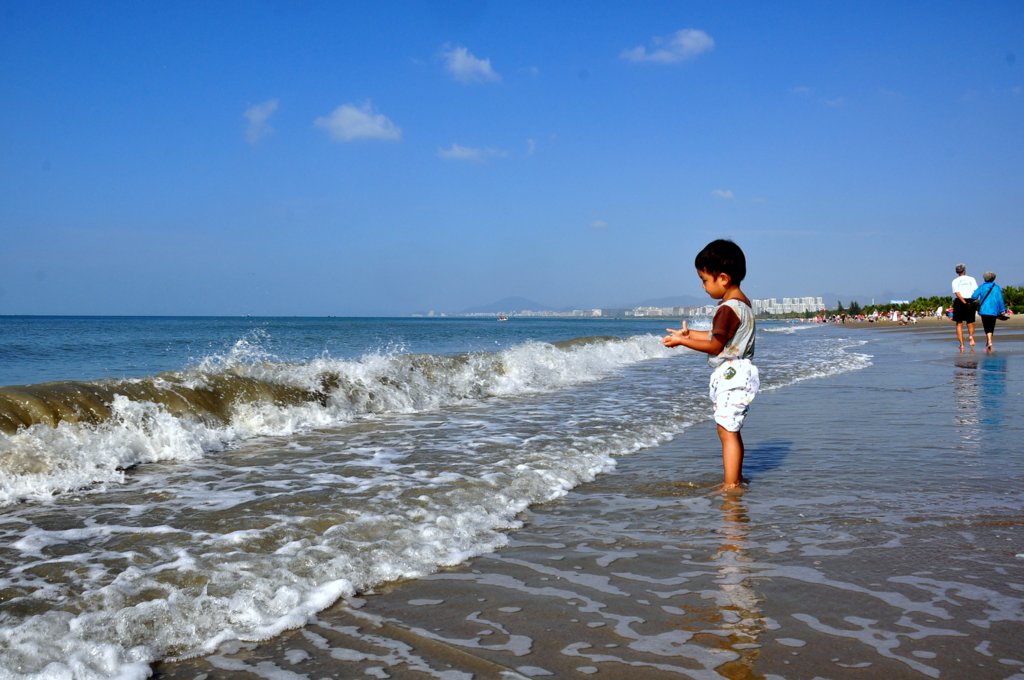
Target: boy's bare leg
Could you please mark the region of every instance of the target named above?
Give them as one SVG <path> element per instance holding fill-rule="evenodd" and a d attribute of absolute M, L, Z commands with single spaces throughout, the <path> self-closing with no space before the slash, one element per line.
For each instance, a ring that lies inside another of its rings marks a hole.
<path fill-rule="evenodd" d="M 720 425 L 717 425 L 718 432 L 722 445 L 722 450 L 724 474 L 723 490 L 728 490 L 739 486 L 742 482 L 742 468 L 744 453 L 744 446 L 740 432 L 730 432 Z"/>
<path fill-rule="evenodd" d="M 969 344 L 972 349 L 975 345 L 975 337 L 974 339 L 975 331 L 975 323 L 968 323 L 969 339 Z"/>
<path fill-rule="evenodd" d="M 959 344 L 959 348 L 962 353 L 964 349 L 963 328 L 963 322 L 959 321 L 956 324 L 956 334 Z"/>

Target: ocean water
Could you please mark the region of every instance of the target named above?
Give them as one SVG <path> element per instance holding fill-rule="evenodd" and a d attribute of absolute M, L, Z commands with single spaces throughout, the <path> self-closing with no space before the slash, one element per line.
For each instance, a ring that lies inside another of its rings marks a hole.
<path fill-rule="evenodd" d="M 502 547 L 519 526 L 524 509 L 557 498 L 613 469 L 622 457 L 640 454 L 709 419 L 706 359 L 698 354 L 661 347 L 663 321 L 392 319 L 24 318 L 0 317 L 0 580 L 0 678 L 144 678 L 157 660 L 208 654 L 228 640 L 266 640 L 305 622 L 332 603 L 395 580 L 414 579 Z M 806 380 L 858 371 L 872 365 L 867 338 L 819 327 L 761 323 L 757 358 L 764 390 L 781 390 Z"/>

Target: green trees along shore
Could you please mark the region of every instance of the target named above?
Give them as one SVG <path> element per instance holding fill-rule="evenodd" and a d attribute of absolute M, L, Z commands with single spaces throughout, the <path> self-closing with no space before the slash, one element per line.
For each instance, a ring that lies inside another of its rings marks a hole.
<path fill-rule="evenodd" d="M 933 314 L 939 306 L 946 308 L 952 305 L 952 299 L 950 295 L 938 296 L 920 297 L 904 304 L 885 303 L 881 304 L 863 305 L 856 301 L 850 301 L 846 306 L 842 301 L 838 301 L 836 309 L 828 310 L 828 314 L 843 313 L 854 316 L 861 314 L 868 315 L 877 311 L 881 314 L 896 310 L 910 314 L 927 315 Z M 1005 286 L 1002 290 L 1006 305 L 1016 313 L 1024 313 L 1024 287 L 1014 286 Z M 814 317 L 813 313 L 804 316 Z"/>

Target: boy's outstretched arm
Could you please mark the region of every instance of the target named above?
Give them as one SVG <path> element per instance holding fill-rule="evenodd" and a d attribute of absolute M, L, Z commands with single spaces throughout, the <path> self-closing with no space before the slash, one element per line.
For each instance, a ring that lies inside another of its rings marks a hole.
<path fill-rule="evenodd" d="M 716 355 L 721 353 L 725 343 L 720 337 L 713 336 L 711 331 L 693 333 L 688 329 L 686 321 L 683 320 L 681 329 L 665 329 L 670 334 L 663 338 L 662 343 L 667 347 L 683 346 L 693 350 Z"/>

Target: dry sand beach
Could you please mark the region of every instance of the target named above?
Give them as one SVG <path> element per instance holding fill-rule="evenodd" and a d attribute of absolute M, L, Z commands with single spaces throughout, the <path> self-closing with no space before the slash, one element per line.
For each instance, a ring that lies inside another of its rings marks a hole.
<path fill-rule="evenodd" d="M 996 328 L 996 353 L 957 353 L 952 323 L 941 319 L 908 326 L 860 323 L 810 332 L 862 333 L 874 365 L 862 371 L 803 382 L 759 395 L 744 431 L 750 487 L 740 495 L 724 497 L 712 492 L 720 472 L 719 447 L 710 422 L 698 424 L 666 445 L 618 459 L 617 468 L 559 500 L 527 511 L 505 548 L 419 580 L 400 582 L 321 612 L 311 624 L 261 644 L 234 644 L 209 657 L 157 665 L 156 678 L 536 678 L 1024 678 L 1024 476 L 1021 471 L 1024 400 L 1024 322 L 1019 317 Z"/>

